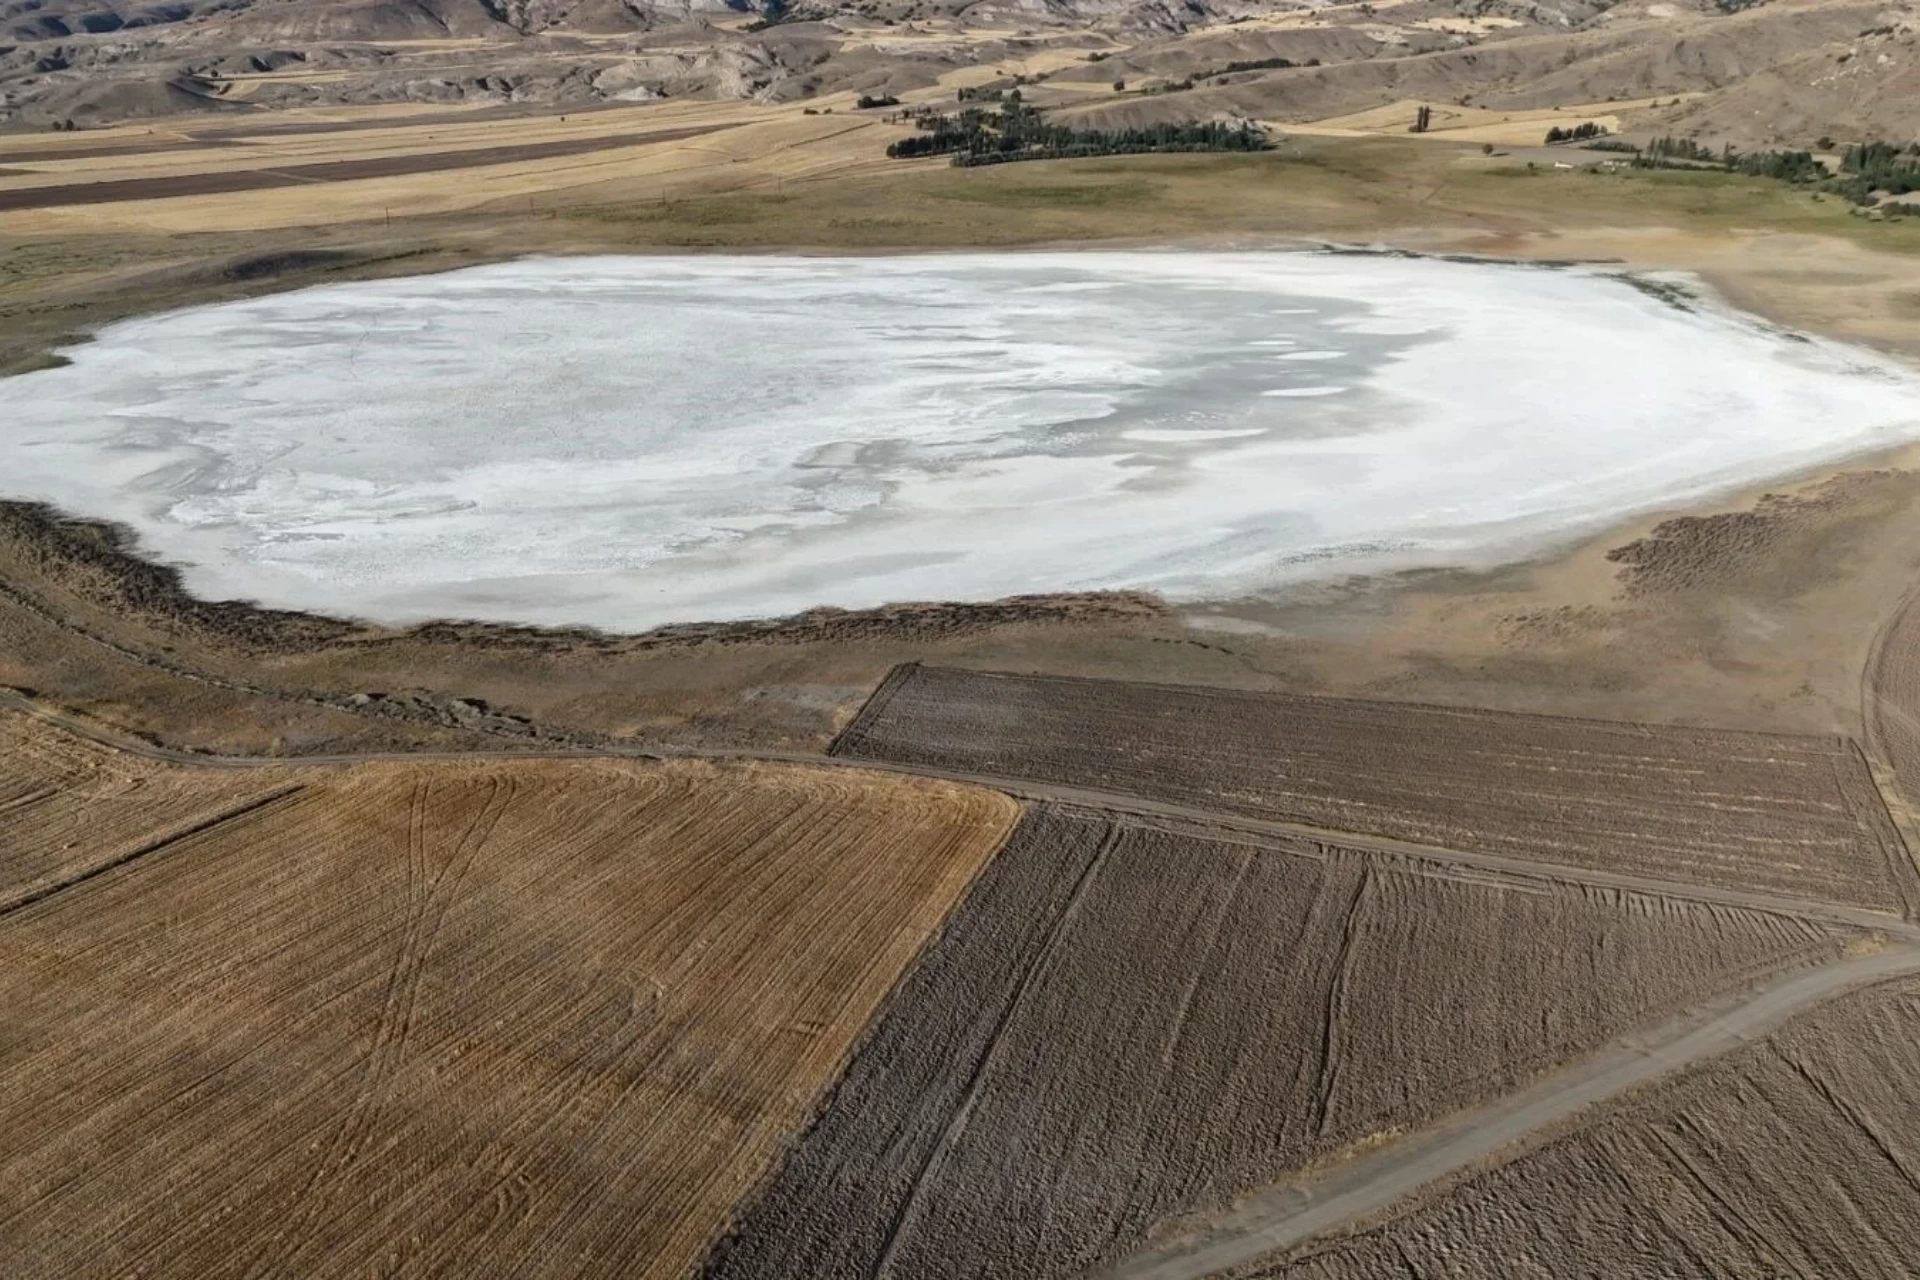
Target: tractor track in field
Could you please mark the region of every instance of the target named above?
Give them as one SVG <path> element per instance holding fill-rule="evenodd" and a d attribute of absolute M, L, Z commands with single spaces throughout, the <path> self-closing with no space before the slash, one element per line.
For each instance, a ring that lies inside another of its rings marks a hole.
<path fill-rule="evenodd" d="M 329 771 L 376 763 L 461 763 L 551 760 L 729 761 L 913 776 L 978 786 L 1028 801 L 1078 806 L 1152 820 L 1172 828 L 1323 843 L 1434 865 L 1475 869 L 1520 878 L 1748 909 L 1872 931 L 1885 941 L 1883 948 L 1810 968 L 1798 967 L 1742 986 L 1650 1027 L 1630 1032 L 1510 1096 L 1468 1111 L 1320 1173 L 1303 1185 L 1284 1185 L 1257 1192 L 1199 1230 L 1154 1245 L 1101 1274 L 1129 1280 L 1189 1280 L 1234 1267 L 1371 1215 L 1419 1189 L 1496 1157 L 1573 1115 L 1765 1035 L 1790 1017 L 1818 1003 L 1878 981 L 1920 972 L 1920 926 L 1891 914 L 1838 903 L 1450 849 L 1100 790 L 896 761 L 796 752 L 650 745 L 348 753 L 294 758 L 212 755 L 165 747 L 112 730 L 15 690 L 0 688 L 0 709 L 18 712 L 114 750 L 165 764 L 215 770 Z"/>

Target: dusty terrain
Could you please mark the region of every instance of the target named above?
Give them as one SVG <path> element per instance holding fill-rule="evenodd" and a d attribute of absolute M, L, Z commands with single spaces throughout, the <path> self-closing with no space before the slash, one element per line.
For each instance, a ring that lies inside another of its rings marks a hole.
<path fill-rule="evenodd" d="M 0 820 L 6 826 L 6 840 L 0 844 L 0 912 L 11 910 L 64 886 L 202 829 L 229 820 L 285 796 L 293 785 L 285 776 L 259 772 L 224 776 L 135 760 L 95 743 L 44 730 L 18 714 L 0 714 Z"/>
<path fill-rule="evenodd" d="M 1420 102 L 1441 110 L 1440 131 L 1495 126 L 1479 140 L 1539 143 L 1547 125 L 1501 133 L 1536 112 L 1604 121 L 1615 131 L 1684 133 L 1744 144 L 1810 144 L 1823 135 L 1910 138 L 1920 118 L 1905 84 L 1919 55 L 1913 7 L 1847 0 L 1506 3 L 1400 0 L 1312 5 L 1285 0 L 1198 0 L 1175 7 L 1150 0 L 1065 0 L 1044 6 L 953 0 L 860 0 L 859 4 L 661 3 L 657 0 L 440 0 L 409 4 L 291 0 L 189 0 L 165 6 L 86 0 L 21 0 L 0 10 L 0 123 L 39 129 L 182 116 L 213 124 L 262 113 L 402 106 L 502 111 L 571 110 L 663 100 L 822 104 L 863 93 L 933 101 L 963 85 L 1023 85 L 1041 102 L 1111 121 L 1202 119 L 1221 114 L 1345 130 L 1406 132 L 1406 119 L 1368 120 L 1363 113 Z"/>
<path fill-rule="evenodd" d="M 679 1276 L 689 1268 L 841 1061 L 879 1000 L 1014 820 L 1015 805 L 990 792 L 880 777 L 738 766 L 515 762 L 309 769 L 290 775 L 121 767 L 119 783 L 158 792 L 149 847 L 101 875 L 71 866 L 59 891 L 0 909 L 0 998 L 12 1030 L 0 1052 L 0 1246 L 12 1275 L 62 1277 L 112 1270 L 196 1274 L 429 1273 Z M 19 758 L 63 765 L 77 802 L 103 786 L 62 732 L 5 714 L 9 773 Z M 9 806 L 6 831 L 29 849 L 76 833 L 63 803 Z M 118 837 L 123 806 L 107 805 L 99 849 Z M 197 782 L 199 822 L 181 818 Z"/>

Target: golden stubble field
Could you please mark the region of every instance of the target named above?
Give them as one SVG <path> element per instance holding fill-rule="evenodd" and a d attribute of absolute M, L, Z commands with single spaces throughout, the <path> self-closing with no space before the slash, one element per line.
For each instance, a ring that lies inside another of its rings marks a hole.
<path fill-rule="evenodd" d="M 0 713 L 0 894 L 0 912 L 8 911 L 77 879 L 140 855 L 144 851 L 269 803 L 298 787 L 284 772 L 268 770 L 216 774 L 197 770 L 163 768 L 133 759 L 98 744 L 50 730 L 21 715 Z"/>
<path fill-rule="evenodd" d="M 203 803 L 154 810 L 174 824 L 225 807 L 229 816 L 0 915 L 0 1248 L 9 1276 L 383 1274 L 678 1276 L 690 1268 L 838 1067 L 873 1010 L 1015 820 L 1014 802 L 974 788 L 856 773 L 742 765 L 502 762 L 307 769 L 254 807 L 234 807 L 267 782 L 255 772 L 214 776 Z M 5 816 L 10 837 L 69 830 L 71 802 L 12 790 Z M 193 769 L 126 766 L 115 785 L 185 796 Z M 10 761 L 60 756 L 60 744 L 19 745 L 57 730 L 8 722 Z M 76 786 L 100 786 L 85 761 L 64 767 Z"/>

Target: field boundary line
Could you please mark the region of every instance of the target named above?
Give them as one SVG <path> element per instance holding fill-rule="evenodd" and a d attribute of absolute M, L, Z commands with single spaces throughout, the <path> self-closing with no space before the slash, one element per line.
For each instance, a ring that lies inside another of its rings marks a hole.
<path fill-rule="evenodd" d="M 1913 804 L 1901 782 L 1901 774 L 1894 753 L 1888 750 L 1885 717 L 1888 712 L 1911 723 L 1911 713 L 1891 703 L 1882 691 L 1881 674 L 1886 664 L 1888 647 L 1920 600 L 1920 584 L 1905 592 L 1873 636 L 1860 676 L 1861 723 L 1864 748 L 1874 785 L 1902 837 L 1911 870 L 1920 877 L 1920 845 L 1913 837 Z"/>
<path fill-rule="evenodd" d="M 1830 753 L 1842 753 L 1851 739 L 1845 734 L 1799 734 L 1762 730 L 1648 722 L 1471 707 L 1395 699 L 1379 699 L 1321 694 L 1085 676 L 1023 673 L 916 663 L 910 665 L 922 671 L 1017 681 L 1150 689 L 1218 699 L 1222 697 L 1271 702 L 1308 702 L 1371 708 L 1398 708 L 1472 719 L 1499 718 L 1636 731 L 1645 736 L 1678 734 L 1731 736 L 1806 744 L 1825 743 Z"/>
<path fill-rule="evenodd" d="M 1885 853 L 1890 880 L 1904 906 L 1903 915 L 1912 921 L 1920 909 L 1920 901 L 1916 901 L 1916 877 L 1920 872 L 1884 794 L 1876 780 L 1871 761 L 1861 743 L 1851 742 L 1854 770 L 1842 765 L 1837 771 L 1837 781 L 1842 794 L 1868 824 Z"/>
<path fill-rule="evenodd" d="M 1920 973 L 1920 949 L 1910 946 L 1788 972 L 1772 981 L 1712 999 L 1657 1025 L 1620 1036 L 1607 1048 L 1482 1108 L 1456 1115 L 1425 1131 L 1360 1157 L 1305 1185 L 1271 1187 L 1225 1213 L 1212 1226 L 1140 1252 L 1112 1267 L 1091 1274 L 1114 1280 L 1201 1280 L 1294 1247 L 1386 1209 L 1427 1186 L 1468 1169 L 1506 1164 L 1532 1150 L 1529 1138 L 1649 1082 L 1758 1041 L 1803 1012 L 1851 991 Z"/>
<path fill-rule="evenodd" d="M 540 747 L 488 750 L 444 750 L 281 757 L 227 756 L 179 751 L 134 738 L 42 704 L 11 689 L 0 687 L 0 707 L 19 710 L 87 739 L 149 759 L 209 769 L 335 769 L 382 763 L 507 762 L 530 760 L 694 760 L 760 762 L 822 768 L 840 768 L 961 783 L 996 791 L 1022 801 L 1059 804 L 1159 821 L 1186 822 L 1264 840 L 1276 838 L 1308 841 L 1337 851 L 1372 852 L 1443 864 L 1472 866 L 1530 880 L 1603 887 L 1654 896 L 1709 903 L 1862 928 L 1920 943 L 1920 925 L 1887 912 L 1819 899 L 1807 899 L 1584 868 L 1556 862 L 1465 851 L 1277 819 L 1266 819 L 1149 799 L 1138 796 L 902 762 L 814 753 L 664 746 Z"/>
<path fill-rule="evenodd" d="M 1340 1079 L 1341 1065 L 1338 1052 L 1339 1022 L 1345 1005 L 1358 919 L 1375 876 L 1372 859 L 1363 857 L 1358 866 L 1347 872 L 1353 882 L 1344 907 L 1339 914 L 1340 926 L 1320 1012 L 1320 1057 L 1314 1085 L 1309 1127 L 1315 1140 L 1325 1140 L 1335 1087 Z"/>
<path fill-rule="evenodd" d="M 827 756 L 837 756 L 843 743 L 865 734 L 870 723 L 882 714 L 897 692 L 908 682 L 921 666 L 918 662 L 896 663 L 863 703 L 860 709 L 844 728 L 829 743 L 826 749 Z"/>
<path fill-rule="evenodd" d="M 969 1076 L 962 1095 L 916 1175 L 889 1229 L 869 1276 L 871 1280 L 884 1280 L 890 1269 L 899 1244 L 920 1203 L 926 1183 L 938 1171 L 955 1138 L 964 1131 L 979 1095 L 980 1086 L 1004 1040 L 1005 1034 L 1035 983 L 1057 954 L 1058 943 L 1110 852 L 1125 834 L 1125 824 L 1109 821 L 1099 844 L 1078 877 L 1073 888 L 1053 920 L 995 1022 L 987 1042 Z"/>
<path fill-rule="evenodd" d="M 1099 792 L 1034 783 L 1026 780 L 844 758 L 844 763 L 989 787 L 1028 801 L 1065 804 L 1164 823 L 1185 823 L 1262 840 L 1302 840 L 1326 847 L 1329 853 L 1371 853 L 1443 865 L 1463 865 L 1501 873 L 1517 879 L 1592 886 L 1766 912 L 1787 917 L 1813 919 L 1882 931 L 1920 943 L 1920 927 L 1892 914 L 1844 904 L 1570 866 L 1566 864 L 1451 849 L 1281 820 L 1261 819 L 1144 799 L 1126 794 Z"/>
<path fill-rule="evenodd" d="M 306 784 L 293 783 L 183 829 L 166 835 L 73 876 L 30 892 L 17 899 L 0 903 L 0 921 L 64 891 L 75 888 L 146 857 L 226 824 L 255 814 L 305 791 Z"/>

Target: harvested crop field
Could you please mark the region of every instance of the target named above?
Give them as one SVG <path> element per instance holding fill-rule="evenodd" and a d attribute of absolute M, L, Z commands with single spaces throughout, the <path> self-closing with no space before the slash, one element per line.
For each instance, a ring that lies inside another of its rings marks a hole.
<path fill-rule="evenodd" d="M 804 1139 L 708 1260 L 708 1278 L 1067 1275 L 1119 1258 L 1168 1218 L 1215 1208 L 1323 1157 L 1486 1097 L 1651 1018 L 1769 970 L 1834 957 L 1842 943 L 1820 927 L 1784 916 L 1443 869 L 1412 860 L 1304 843 L 1289 846 L 1043 804 L 1030 814 L 887 1005 Z"/>
<path fill-rule="evenodd" d="M 380 765 L 304 774 L 300 789 L 268 806 L 10 913 L 0 931 L 0 1253 L 10 1277 L 142 1274 L 682 1276 L 835 1072 L 874 1008 L 1015 819 L 1011 800 L 965 787 L 778 767 L 517 762 L 508 764 Z"/>
<path fill-rule="evenodd" d="M 1910 978 L 1869 988 L 1799 1017 L 1763 1041 L 1615 1106 L 1581 1130 L 1427 1199 L 1397 1218 L 1338 1240 L 1317 1242 L 1255 1273 L 1264 1280 L 1395 1280 L 1409 1275 L 1800 1276 L 1904 1277 L 1913 1275 L 1912 1226 L 1920 1217 L 1920 1177 L 1913 1166 L 1920 1128 L 1920 983 Z"/>
<path fill-rule="evenodd" d="M 227 774 L 142 761 L 58 731 L 17 713 L 0 711 L 0 914 L 60 886 L 95 873 L 145 849 L 245 813 L 292 787 L 286 774 L 263 771 Z"/>
<path fill-rule="evenodd" d="M 710 133 L 723 126 L 714 125 L 645 134 L 600 136 L 482 148 L 383 156 L 256 169 L 235 169 L 158 177 L 105 180 L 0 190 L 0 211 L 250 191 L 305 184 L 409 175 L 579 155 L 631 146 L 673 142 Z"/>
<path fill-rule="evenodd" d="M 1919 901 L 1915 872 L 1857 747 L 1850 740 L 1594 721 L 1422 705 L 908 666 L 893 673 L 834 745 L 836 755 L 1043 781 L 1489 854 L 1910 914 Z"/>

